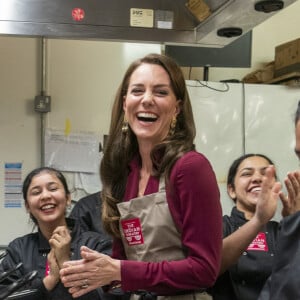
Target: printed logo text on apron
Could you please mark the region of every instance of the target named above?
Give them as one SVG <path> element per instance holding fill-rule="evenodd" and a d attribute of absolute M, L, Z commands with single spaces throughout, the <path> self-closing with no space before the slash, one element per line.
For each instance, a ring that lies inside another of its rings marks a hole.
<path fill-rule="evenodd" d="M 144 244 L 143 234 L 142 233 L 140 220 L 139 218 L 135 218 L 133 219 L 123 220 L 122 219 L 121 224 L 123 231 L 124 235 L 127 241 L 129 246 L 134 245 Z"/>

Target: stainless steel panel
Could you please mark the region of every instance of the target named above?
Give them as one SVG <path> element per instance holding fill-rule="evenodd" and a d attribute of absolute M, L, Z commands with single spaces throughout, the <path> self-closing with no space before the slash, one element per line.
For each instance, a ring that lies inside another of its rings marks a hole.
<path fill-rule="evenodd" d="M 230 27 L 238 27 L 242 28 L 244 34 L 245 33 L 251 30 L 256 26 L 276 14 L 278 12 L 267 13 L 259 12 L 254 9 L 255 4 L 259 0 L 240 0 L 242 1 L 235 0 L 231 0 L 221 7 L 202 23 L 198 25 L 196 29 L 197 33 L 196 43 L 209 44 L 215 47 L 219 46 L 223 46 L 227 45 L 229 41 L 231 42 L 239 37 L 227 39 L 229 38 L 220 37 L 217 35 L 217 31 L 219 28 Z M 284 8 L 293 3 L 297 1 L 294 0 L 284 0 Z"/>
<path fill-rule="evenodd" d="M 275 14 L 258 12 L 254 10 L 255 0 L 205 0 L 213 13 L 205 21 L 199 22 L 185 6 L 186 0 L 111 0 L 8 0 L 0 0 L 0 34 L 68 38 L 128 41 L 189 45 L 213 47 L 221 47 L 232 42 L 236 38 L 226 38 L 217 36 L 217 30 L 222 27 L 242 27 L 244 34 L 263 21 Z M 172 29 L 134 27 L 130 26 L 130 8 L 136 8 L 170 11 L 173 15 Z M 80 7 L 85 17 L 80 21 L 73 20 L 72 10 Z M 285 7 L 297 0 L 285 0 Z"/>

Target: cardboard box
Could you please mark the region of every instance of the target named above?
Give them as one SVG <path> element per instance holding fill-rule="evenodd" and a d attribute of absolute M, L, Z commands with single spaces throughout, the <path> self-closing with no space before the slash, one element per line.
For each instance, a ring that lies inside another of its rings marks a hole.
<path fill-rule="evenodd" d="M 202 0 L 190 0 L 185 4 L 189 11 L 196 17 L 198 21 L 202 22 L 203 21 L 208 17 L 210 16 L 211 12 L 209 6 Z"/>
<path fill-rule="evenodd" d="M 300 71 L 300 38 L 294 40 L 280 45 L 276 47 L 275 48 L 275 63 L 274 76 L 277 77 L 281 76 L 285 74 L 297 71 Z"/>
<path fill-rule="evenodd" d="M 250 73 L 245 76 L 242 80 L 242 82 L 247 83 L 264 83 L 270 81 L 274 76 L 274 61 L 267 63 L 263 68 Z"/>

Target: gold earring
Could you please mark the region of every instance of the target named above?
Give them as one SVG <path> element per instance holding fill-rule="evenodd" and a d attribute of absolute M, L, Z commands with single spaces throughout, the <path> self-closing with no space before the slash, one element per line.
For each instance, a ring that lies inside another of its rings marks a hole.
<path fill-rule="evenodd" d="M 169 134 L 170 136 L 174 135 L 177 121 L 176 116 L 173 116 L 170 126 Z"/>
<path fill-rule="evenodd" d="M 128 132 L 128 122 L 125 116 L 124 117 L 122 127 L 122 133 L 125 134 Z"/>

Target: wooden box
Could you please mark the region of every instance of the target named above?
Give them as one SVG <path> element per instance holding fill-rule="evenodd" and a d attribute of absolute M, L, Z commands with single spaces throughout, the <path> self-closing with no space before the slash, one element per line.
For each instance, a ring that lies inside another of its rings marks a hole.
<path fill-rule="evenodd" d="M 276 47 L 275 48 L 275 59 L 274 76 L 277 77 L 284 75 L 288 73 L 300 71 L 300 38 L 294 40 L 280 45 Z"/>

